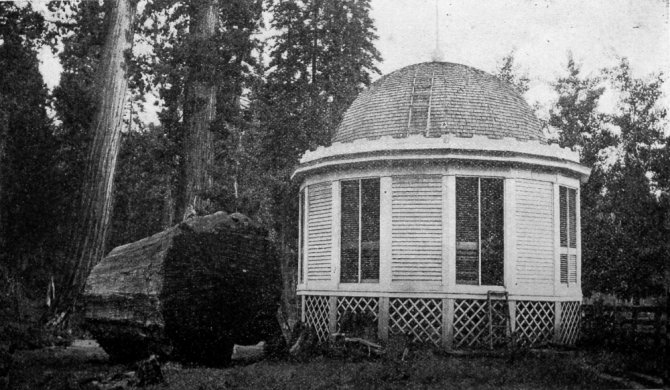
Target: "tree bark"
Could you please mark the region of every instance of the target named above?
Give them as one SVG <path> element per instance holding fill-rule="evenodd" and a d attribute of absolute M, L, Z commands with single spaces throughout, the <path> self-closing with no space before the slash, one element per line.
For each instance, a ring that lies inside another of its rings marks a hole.
<path fill-rule="evenodd" d="M 135 12 L 135 0 L 107 0 L 105 18 L 106 37 L 100 62 L 96 77 L 96 108 L 91 129 L 92 140 L 83 181 L 80 201 L 75 222 L 71 229 L 70 241 L 67 250 L 69 265 L 66 278 L 64 294 L 57 298 L 56 311 L 67 312 L 73 307 L 79 294 L 83 289 L 86 279 L 94 265 L 103 258 L 111 217 L 113 196 L 112 191 L 120 140 L 124 107 L 126 102 L 127 80 L 125 52 L 132 48 L 133 36 L 133 20 Z"/>
<path fill-rule="evenodd" d="M 267 238 L 267 232 L 244 215 L 219 212 L 211 215 L 194 218 L 149 237 L 113 249 L 91 272 L 84 291 L 86 327 L 111 357 L 142 359 L 155 352 L 207 364 L 228 362 L 233 343 L 250 344 L 265 340 L 269 341 L 280 332 L 275 316 L 281 288 L 278 263 L 274 247 Z"/>
<path fill-rule="evenodd" d="M 5 162 L 6 138 L 7 136 L 8 120 L 5 114 L 4 107 L 0 106 L 0 261 L 3 261 L 5 256 L 5 224 L 6 224 L 4 196 L 5 188 L 4 170 Z"/>
<path fill-rule="evenodd" d="M 213 161 L 213 144 L 214 138 L 210 128 L 216 114 L 216 85 L 213 75 L 208 73 L 212 68 L 210 61 L 205 60 L 199 63 L 193 63 L 189 72 L 186 95 L 186 103 L 184 114 L 187 125 L 187 132 L 185 148 L 185 164 L 181 204 L 178 212 L 185 218 L 194 211 L 201 213 L 211 212 L 206 192 L 213 187 L 213 179 L 210 171 Z M 212 46 L 207 44 L 215 36 L 218 18 L 218 0 L 199 0 L 192 3 L 191 24 L 192 44 L 201 50 Z M 207 53 L 196 56 L 200 58 L 208 58 Z"/>

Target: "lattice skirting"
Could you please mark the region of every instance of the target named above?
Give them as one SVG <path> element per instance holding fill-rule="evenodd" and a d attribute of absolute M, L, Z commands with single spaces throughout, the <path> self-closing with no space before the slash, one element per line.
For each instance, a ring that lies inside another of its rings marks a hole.
<path fill-rule="evenodd" d="M 431 342 L 439 346 L 442 336 L 442 299 L 406 298 L 391 298 L 389 301 L 389 329 L 391 333 L 396 334 L 411 333 L 414 337 L 422 342 Z"/>
<path fill-rule="evenodd" d="M 329 332 L 329 296 L 304 296 L 304 316 L 306 325 L 313 327 L 316 332 L 318 339 L 322 342 L 327 340 Z"/>
<path fill-rule="evenodd" d="M 555 303 L 548 301 L 516 301 L 516 326 L 515 337 L 517 341 L 529 346 L 534 346 L 552 341 L 554 334 L 554 320 L 555 313 L 554 311 Z"/>
<path fill-rule="evenodd" d="M 501 300 L 493 300 L 491 313 L 492 323 L 489 325 L 489 309 L 487 300 L 462 299 L 456 299 L 454 303 L 453 334 L 453 345 L 455 349 L 472 349 L 487 348 L 492 345 L 496 347 L 506 343 L 507 337 L 507 331 L 508 327 L 506 314 L 504 313 L 508 310 L 506 302 Z"/>
<path fill-rule="evenodd" d="M 379 299 L 375 297 L 354 297 L 349 296 L 345 297 L 337 297 L 337 332 L 341 331 L 342 321 L 347 314 L 364 314 L 369 316 L 373 321 L 375 325 L 379 317 Z"/>
<path fill-rule="evenodd" d="M 578 300 L 574 302 L 561 302 L 561 324 L 559 338 L 559 343 L 567 345 L 571 345 L 575 344 L 579 337 L 581 325 L 580 318 L 581 320 L 581 304 Z"/>
<path fill-rule="evenodd" d="M 417 341 L 440 345 L 445 341 L 455 349 L 478 349 L 503 346 L 510 340 L 525 346 L 537 346 L 553 341 L 568 345 L 574 344 L 579 337 L 580 325 L 580 302 L 524 301 L 516 301 L 492 300 L 490 309 L 486 299 L 393 298 L 342 296 L 338 297 L 318 296 L 304 296 L 304 316 L 306 324 L 314 328 L 320 341 L 327 341 L 330 331 L 339 331 L 349 314 L 364 314 L 363 318 L 370 319 L 369 330 L 373 331 L 380 325 L 378 329 L 388 329 L 388 334 L 412 334 Z M 560 324 L 555 328 L 557 305 L 560 305 Z M 453 318 L 445 318 L 449 310 L 445 312 L 443 308 L 450 308 L 453 303 Z M 442 340 L 443 334 L 452 334 L 452 340 Z M 452 330 L 445 332 L 444 327 L 451 322 Z M 388 307 L 388 313 L 380 313 L 381 307 Z M 389 323 L 383 324 L 376 324 L 383 319 Z M 388 299 L 382 306 L 381 299 Z M 509 304 L 514 310 L 509 311 Z"/>

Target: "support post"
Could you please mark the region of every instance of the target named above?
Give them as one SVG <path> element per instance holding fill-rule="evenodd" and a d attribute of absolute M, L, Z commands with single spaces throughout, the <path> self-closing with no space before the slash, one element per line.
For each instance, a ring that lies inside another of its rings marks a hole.
<path fill-rule="evenodd" d="M 510 328 L 511 336 L 514 337 L 514 333 L 516 332 L 516 301 L 514 300 L 509 300 L 508 303 Z"/>
<path fill-rule="evenodd" d="M 380 189 L 381 193 L 380 204 L 380 245 L 379 249 L 380 253 L 379 274 L 379 286 L 382 291 L 389 291 L 392 278 L 391 261 L 392 263 L 392 177 L 381 177 L 380 182 Z"/>
<path fill-rule="evenodd" d="M 336 296 L 333 296 L 329 297 L 329 326 L 328 326 L 330 335 L 331 334 L 333 334 L 337 332 L 337 301 L 338 297 Z"/>
<path fill-rule="evenodd" d="M 447 298 L 442 300 L 442 345 L 445 350 L 450 351 L 453 349 L 453 333 L 454 311 L 455 300 L 452 298 Z"/>
<path fill-rule="evenodd" d="M 378 335 L 381 340 L 387 341 L 389 334 L 389 297 L 380 297 L 379 300 L 378 326 Z"/>
<path fill-rule="evenodd" d="M 331 234 L 331 285 L 335 288 L 337 288 L 340 282 L 341 264 L 340 254 L 341 236 L 341 198 L 340 181 L 334 180 L 331 185 L 332 207 Z"/>
<path fill-rule="evenodd" d="M 556 301 L 554 304 L 554 341 L 556 343 L 561 343 L 562 318 L 562 305 L 560 301 Z"/>
<path fill-rule="evenodd" d="M 305 295 L 301 296 L 301 322 L 304 323 L 306 322 L 305 305 Z"/>

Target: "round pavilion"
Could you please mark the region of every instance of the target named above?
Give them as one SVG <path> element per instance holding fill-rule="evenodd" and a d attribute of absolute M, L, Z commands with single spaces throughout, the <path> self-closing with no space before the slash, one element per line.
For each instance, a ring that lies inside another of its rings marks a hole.
<path fill-rule="evenodd" d="M 315 328 L 321 341 L 338 330 L 345 313 L 365 313 L 375 321 L 380 339 L 387 339 L 389 334 L 410 333 L 417 339 L 451 349 L 490 348 L 515 338 L 533 346 L 547 342 L 570 344 L 575 342 L 579 327 L 579 309 L 581 300 L 580 183 L 587 180 L 591 169 L 580 164 L 578 153 L 547 144 L 539 121 L 525 101 L 512 87 L 489 74 L 467 66 L 442 61 L 412 65 L 382 77 L 359 95 L 346 113 L 332 140 L 332 145 L 305 152 L 293 176 L 300 184 L 300 242 L 298 294 L 302 297 L 302 320 Z"/>

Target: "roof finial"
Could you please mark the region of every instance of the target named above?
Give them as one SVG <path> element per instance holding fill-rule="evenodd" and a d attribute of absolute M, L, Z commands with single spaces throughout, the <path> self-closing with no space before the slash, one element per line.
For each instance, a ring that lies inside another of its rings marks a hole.
<path fill-rule="evenodd" d="M 438 0 L 435 0 L 435 49 L 432 54 L 431 60 L 434 62 L 439 62 L 444 61 L 444 55 L 440 49 L 439 38 L 439 17 Z"/>

